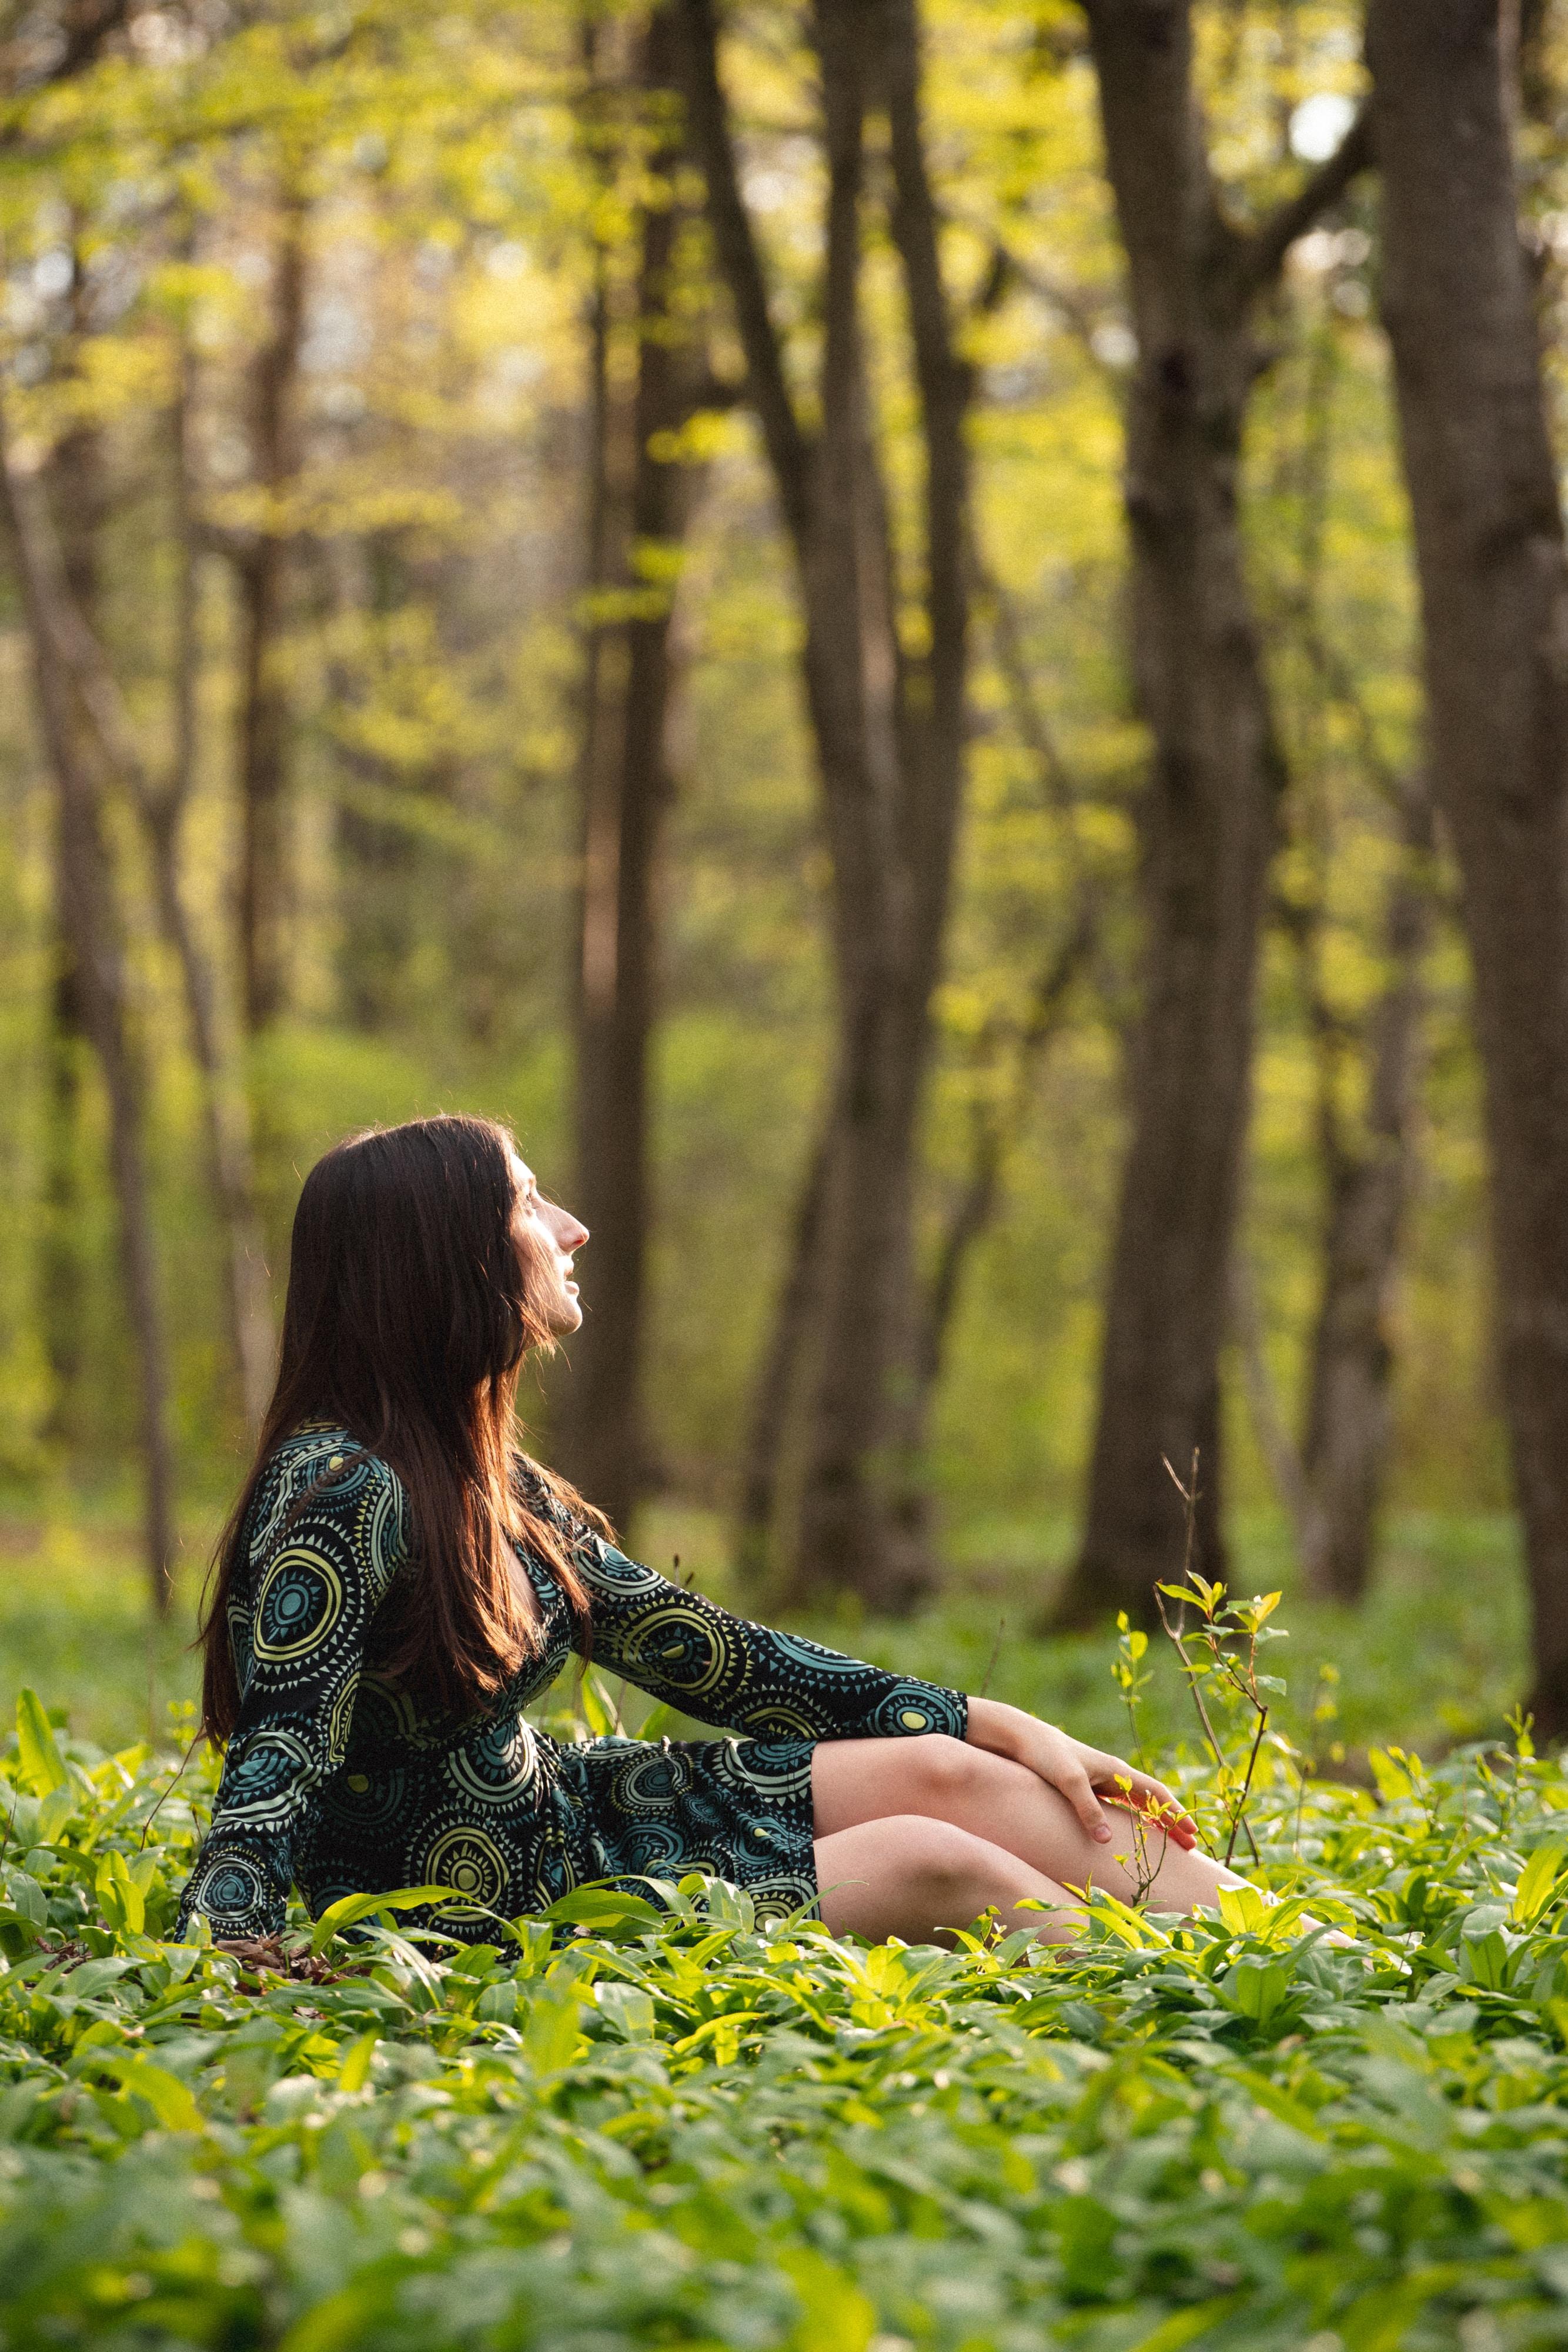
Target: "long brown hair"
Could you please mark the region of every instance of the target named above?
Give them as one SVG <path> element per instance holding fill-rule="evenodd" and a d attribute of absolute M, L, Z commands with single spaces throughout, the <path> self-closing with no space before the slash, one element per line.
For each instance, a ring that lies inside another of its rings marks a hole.
<path fill-rule="evenodd" d="M 478 1706 L 538 1648 L 538 1602 L 511 1548 L 516 1538 L 555 1574 L 580 1622 L 587 1598 L 552 1503 L 608 1533 L 606 1522 L 561 1481 L 518 1452 L 513 1436 L 516 1388 L 525 1353 L 550 1344 L 543 1266 L 519 1252 L 511 1230 L 517 1192 L 511 1134 L 490 1119 L 444 1116 L 355 1135 L 327 1152 L 306 1176 L 295 1215 L 278 1372 L 251 1471 L 216 1548 L 202 1612 L 203 1729 L 217 1743 L 226 1739 L 239 1713 L 239 1693 L 228 1632 L 227 1600 L 246 1569 L 248 1514 L 270 1454 L 307 1423 L 335 1423 L 394 1470 L 407 1494 L 415 1574 L 400 1579 L 383 1669 L 451 1707 Z"/>

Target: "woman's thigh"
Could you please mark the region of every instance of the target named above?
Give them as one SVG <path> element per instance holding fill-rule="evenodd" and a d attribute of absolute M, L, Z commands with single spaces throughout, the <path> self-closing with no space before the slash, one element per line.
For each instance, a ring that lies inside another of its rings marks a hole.
<path fill-rule="evenodd" d="M 834 1934 L 854 1933 L 877 1942 L 892 1936 L 919 1943 L 973 1924 L 984 1913 L 995 1909 L 1008 1928 L 1026 1927 L 1044 1940 L 1072 1941 L 1083 1931 L 1083 1914 L 1063 1889 L 1006 1850 L 954 1825 L 922 1815 L 887 1815 L 818 1838 L 815 1847 L 821 1917 Z"/>

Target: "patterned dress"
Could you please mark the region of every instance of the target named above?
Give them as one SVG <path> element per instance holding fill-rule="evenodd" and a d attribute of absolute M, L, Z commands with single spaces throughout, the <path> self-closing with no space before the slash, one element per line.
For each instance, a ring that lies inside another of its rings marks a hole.
<path fill-rule="evenodd" d="M 748 1890 L 761 1916 L 779 1916 L 816 1900 L 810 1761 L 817 1739 L 966 1732 L 967 1703 L 962 1693 L 894 1675 L 801 1638 L 747 1622 L 630 1559 L 577 1523 L 570 1530 L 591 1605 L 592 1660 L 676 1708 L 739 1738 L 657 1744 L 617 1738 L 564 1746 L 525 1722 L 522 1710 L 552 1683 L 574 1643 L 571 1611 L 552 1575 L 517 1547 L 539 1605 L 540 1650 L 485 1710 L 463 1717 L 429 1711 L 378 1668 L 378 1615 L 399 1578 L 419 1573 L 403 1491 L 393 1472 L 340 1429 L 309 1426 L 269 1458 L 249 1517 L 248 1573 L 235 1580 L 228 1628 L 242 1696 L 212 1822 L 185 1891 L 180 1917 L 204 1914 L 216 1938 L 277 1933 L 294 1884 L 314 1915 L 345 1894 L 439 1884 L 468 1906 L 442 1907 L 441 1926 L 475 1941 L 493 1936 L 495 1919 L 538 1910 L 582 1883 L 712 1873 Z"/>

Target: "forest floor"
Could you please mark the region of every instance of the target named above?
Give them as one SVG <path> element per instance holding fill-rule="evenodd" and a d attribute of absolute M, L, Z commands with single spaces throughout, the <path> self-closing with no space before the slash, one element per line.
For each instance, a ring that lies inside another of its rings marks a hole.
<path fill-rule="evenodd" d="M 157 1747 L 145 1746 L 150 1660 L 132 1530 L 120 1512 L 78 1508 L 0 1521 L 0 2352 L 1543 2352 L 1568 2335 L 1568 1773 L 1497 1735 L 1523 1674 L 1518 1561 L 1506 1523 L 1412 1517 L 1393 1528 L 1375 1591 L 1356 1616 L 1290 1601 L 1288 1728 L 1348 1778 L 1309 1781 L 1266 1745 L 1248 1820 L 1273 1908 L 1249 1885 L 1184 1927 L 1099 1901 L 1083 1942 L 1069 1949 L 966 1934 L 956 1950 L 836 1942 L 810 1920 L 761 1922 L 736 1890 L 690 1878 L 662 1899 L 579 1889 L 545 1917 L 486 1923 L 486 1944 L 401 1932 L 396 1895 L 373 1922 L 355 1897 L 314 1925 L 294 1906 L 284 1945 L 250 1961 L 168 1939 L 216 1775 L 204 1753 L 176 1778 L 170 1739 L 193 1689 L 190 1576 L 151 1653 Z M 1107 1639 L 1054 1643 L 1031 1633 L 1063 1554 L 1064 1528 L 971 1530 L 942 1601 L 905 1625 L 818 1620 L 813 1631 L 904 1666 L 1017 1699 L 1125 1747 Z M 1227 1844 L 1227 1785 L 1197 1753 L 1164 1671 L 1149 1691 L 1144 1738 L 1179 1780 L 1216 1852 Z M 727 1600 L 717 1521 L 663 1508 L 639 1530 L 640 1549 Z M 1238 1582 L 1283 1583 L 1278 1528 L 1239 1530 Z M 580 1737 L 564 1677 L 551 1727 Z"/>
<path fill-rule="evenodd" d="M 1451 1749 L 1435 1769 L 1375 1750 L 1366 1786 L 1307 1780 L 1267 1747 L 1249 1813 L 1260 1879 L 1184 1927 L 1100 1900 L 1078 1946 L 965 1934 L 955 1950 L 836 1942 L 810 1920 L 758 1921 L 744 1895 L 693 1877 L 662 1898 L 579 1889 L 542 1918 L 486 1921 L 481 1945 L 401 1930 L 402 1898 L 351 1898 L 248 1961 L 168 1937 L 213 1790 L 214 1762 L 131 1743 L 147 1705 L 140 1595 L 128 1534 L 109 1517 L 7 1529 L 0 1660 L 16 1725 L 0 1744 L 0 2352 L 1543 2352 L 1568 2340 L 1568 1774 L 1521 1743 L 1463 1744 L 1500 1718 L 1521 1674 L 1517 1578 L 1506 1528 L 1412 1520 L 1396 1530 L 1376 1591 L 1358 1619 L 1293 1611 L 1303 1716 L 1332 1651 L 1343 1709 L 1318 1740 L 1402 1731 Z M 1020 1631 L 1042 1588 L 1022 1537 L 1008 1558 L 992 1530 L 939 1606 L 911 1624 L 819 1627 L 916 1668 L 992 1687 L 1113 1737 L 1110 1643 L 1049 1644 Z M 1217 1852 L 1227 1843 L 1227 1785 L 1189 1751 L 1181 1786 Z M 191 1689 L 181 1621 L 156 1651 L 160 1702 Z M 1263 1529 L 1240 1551 L 1249 1581 L 1269 1582 Z M 1163 1750 L 1169 1694 L 1158 1693 L 1148 1740 Z M 701 1570 L 699 1523 L 681 1514 L 688 1560 Z"/>
<path fill-rule="evenodd" d="M 1297 1588 L 1282 1523 L 1260 1514 L 1236 1528 L 1231 1580 L 1239 1594 L 1285 1589 L 1280 1618 L 1292 1638 L 1270 1662 L 1289 1684 L 1279 1726 L 1326 1760 L 1337 1741 L 1354 1760 L 1371 1744 L 1396 1741 L 1430 1758 L 1456 1743 L 1500 1733 L 1525 1682 L 1525 1612 L 1515 1533 L 1507 1517 L 1407 1513 L 1390 1523 L 1373 1591 L 1356 1612 L 1311 1601 Z M 150 1644 L 134 1524 L 120 1506 L 62 1497 L 47 1509 L 0 1505 L 0 1703 L 6 1720 L 18 1686 L 35 1686 L 81 1737 L 110 1748 L 147 1733 L 151 1666 L 155 1725 L 162 1731 L 168 1702 L 193 1699 L 199 1675 L 188 1645 L 213 1518 L 188 1528 L 176 1610 Z M 909 1622 L 866 1621 L 849 1609 L 804 1621 L 817 1637 L 888 1665 L 1016 1703 L 1105 1745 L 1124 1748 L 1129 1733 L 1103 1636 L 1042 1639 L 1038 1627 L 1071 1540 L 1064 1519 L 981 1523 L 954 1535 L 945 1592 Z M 727 1573 L 723 1520 L 701 1509 L 664 1502 L 647 1511 L 635 1534 L 639 1557 L 684 1576 L 726 1605 L 750 1609 Z M 1145 1738 L 1162 1748 L 1189 1735 L 1193 1725 L 1176 1674 L 1156 1641 L 1145 1707 Z M 627 1694 L 627 1727 L 634 1727 L 642 1703 Z M 1338 1712 L 1312 1722 L 1325 1702 Z"/>

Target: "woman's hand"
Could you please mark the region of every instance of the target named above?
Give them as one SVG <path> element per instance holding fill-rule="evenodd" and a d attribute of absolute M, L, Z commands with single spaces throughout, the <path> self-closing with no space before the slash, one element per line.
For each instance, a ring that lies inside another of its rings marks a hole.
<path fill-rule="evenodd" d="M 1097 1750 L 1018 1708 L 983 1698 L 969 1698 L 967 1741 L 1024 1765 L 1065 1796 L 1086 1832 L 1099 1842 L 1109 1843 L 1113 1833 L 1103 1816 L 1102 1807 L 1109 1804 L 1142 1813 L 1186 1851 L 1197 1843 L 1197 1827 L 1164 1784 L 1113 1754 Z"/>

